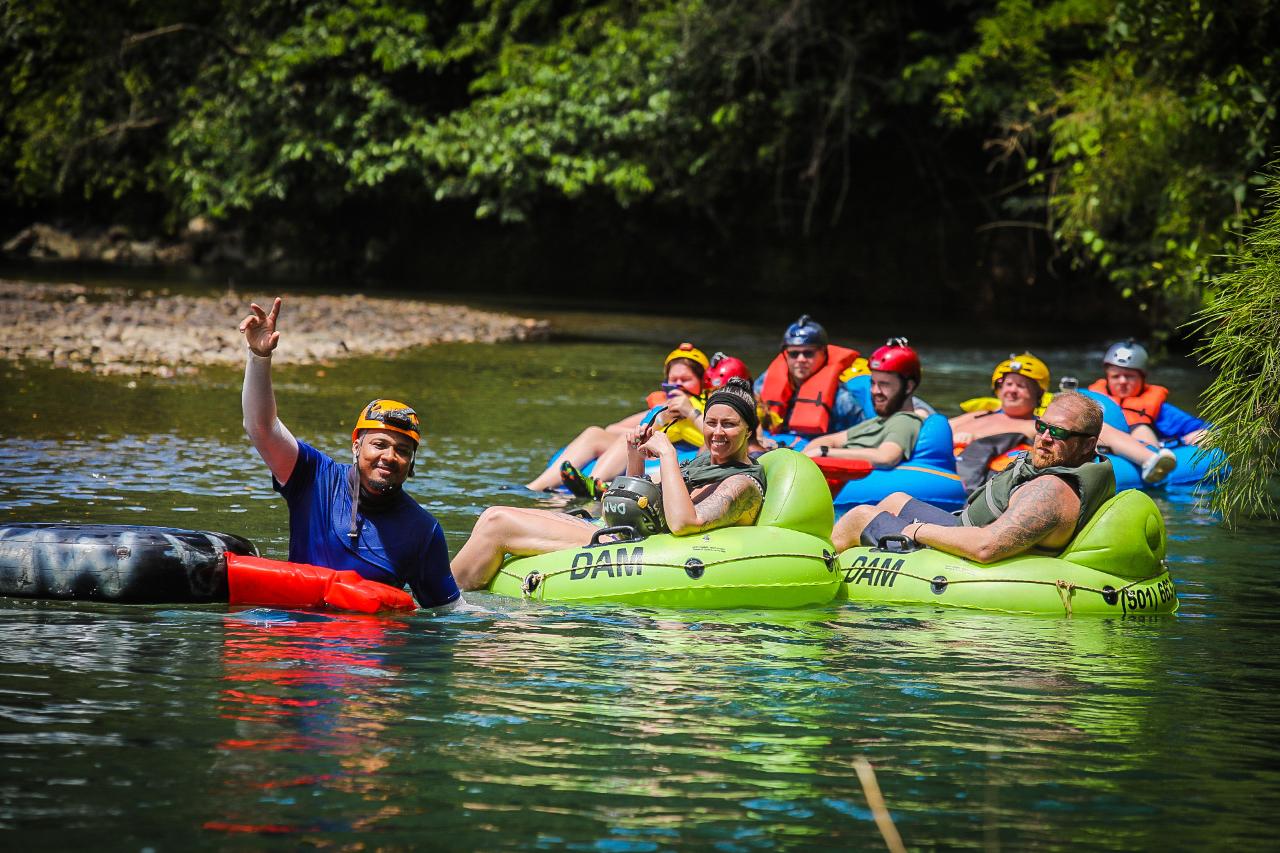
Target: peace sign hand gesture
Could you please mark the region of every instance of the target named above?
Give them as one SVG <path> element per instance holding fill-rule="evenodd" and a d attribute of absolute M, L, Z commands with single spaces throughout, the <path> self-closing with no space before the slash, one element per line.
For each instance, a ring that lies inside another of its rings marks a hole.
<path fill-rule="evenodd" d="M 256 355 L 267 358 L 276 347 L 280 336 L 276 329 L 276 325 L 282 302 L 281 298 L 276 297 L 269 313 L 265 311 L 256 303 L 251 303 L 251 314 L 244 318 L 239 325 L 239 330 L 245 337 L 249 349 Z"/>

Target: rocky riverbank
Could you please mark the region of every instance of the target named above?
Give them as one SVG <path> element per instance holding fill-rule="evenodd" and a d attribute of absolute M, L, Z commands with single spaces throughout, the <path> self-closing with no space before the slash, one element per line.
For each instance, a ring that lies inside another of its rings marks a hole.
<path fill-rule="evenodd" d="M 242 364 L 245 344 L 237 329 L 252 299 L 269 308 L 269 297 L 230 292 L 214 298 L 174 295 L 162 290 L 137 292 L 118 288 L 88 287 L 76 284 L 42 284 L 0 280 L 0 322 L 5 329 L 0 345 L 0 358 L 11 361 L 30 360 L 77 371 L 119 375 L 147 374 L 165 377 L 195 373 L 203 366 Z M 282 343 L 276 357 L 281 364 L 322 364 L 350 356 L 394 354 L 406 348 L 449 342 L 523 341 L 547 337 L 548 322 L 448 304 L 350 295 L 285 295 L 280 324 Z"/>

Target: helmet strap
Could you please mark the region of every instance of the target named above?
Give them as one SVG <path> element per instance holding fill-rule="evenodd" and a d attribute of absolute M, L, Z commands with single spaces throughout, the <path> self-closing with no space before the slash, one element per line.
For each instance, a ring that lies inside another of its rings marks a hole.
<path fill-rule="evenodd" d="M 358 466 L 359 452 L 365 438 L 362 434 L 353 451 L 353 464 L 348 475 L 348 482 L 351 493 L 352 512 L 350 528 L 348 534 L 353 547 L 358 539 L 359 527 L 359 508 L 362 498 L 365 504 L 375 508 L 383 505 L 400 486 L 394 485 L 382 490 L 366 489 L 361 480 Z M 411 459 L 409 470 L 409 477 L 413 472 L 413 460 Z"/>
<path fill-rule="evenodd" d="M 348 537 L 354 547 L 358 539 L 359 531 L 359 500 L 361 491 L 359 470 L 357 465 L 353 465 L 348 475 L 349 484 L 351 491 L 351 519 Z"/>

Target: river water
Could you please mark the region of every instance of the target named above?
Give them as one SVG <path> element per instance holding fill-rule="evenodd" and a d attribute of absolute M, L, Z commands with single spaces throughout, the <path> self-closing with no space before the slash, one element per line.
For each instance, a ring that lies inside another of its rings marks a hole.
<path fill-rule="evenodd" d="M 215 606 L 116 606 L 0 600 L 0 834 L 13 847 L 152 849 L 286 847 L 599 850 L 877 848 L 881 843 L 852 763 L 867 758 L 909 848 L 1192 849 L 1273 846 L 1280 798 L 1280 669 L 1273 654 L 1280 527 L 1264 524 L 1227 532 L 1187 495 L 1157 497 L 1170 527 L 1170 562 L 1182 608 L 1176 616 L 1140 619 L 1043 618 L 848 604 L 800 612 L 683 612 L 630 608 L 553 608 L 471 593 L 471 609 L 445 617 L 349 617 Z M 784 317 L 767 326 L 551 311 L 560 336 L 549 343 L 434 347 L 392 359 L 276 369 L 281 416 L 300 437 L 340 457 L 357 407 L 376 395 L 407 399 L 425 415 L 427 438 L 410 491 L 443 521 L 455 552 L 481 509 L 489 504 L 560 505 L 517 489 L 576 428 L 636 410 L 668 348 L 684 337 L 765 363 Z M 266 556 L 285 556 L 287 515 L 239 426 L 239 372 L 221 369 L 175 380 L 95 378 L 29 365 L 0 365 L 0 517 L 9 521 L 78 520 L 218 529 L 250 537 Z M 925 353 L 924 396 L 944 410 L 981 391 L 1008 346 L 932 345 L 926 331 L 870 330 L 857 344 L 905 331 Z M 1037 349 L 1056 369 L 1088 378 L 1105 342 Z M 1191 409 L 1206 378 L 1184 363 L 1161 368 L 1176 403 Z"/>

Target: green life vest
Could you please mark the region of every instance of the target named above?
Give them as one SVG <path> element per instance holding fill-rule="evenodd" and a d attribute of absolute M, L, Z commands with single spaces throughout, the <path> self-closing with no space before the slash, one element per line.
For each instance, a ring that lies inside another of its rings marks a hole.
<path fill-rule="evenodd" d="M 1110 460 L 1103 458 L 1074 467 L 1059 466 L 1037 469 L 1025 453 L 1014 462 L 969 496 L 960 517 L 962 526 L 983 527 L 992 523 L 1007 510 L 1015 489 L 1040 476 L 1051 475 L 1062 477 L 1080 497 L 1080 510 L 1072 536 L 1079 532 L 1100 506 L 1115 494 L 1116 484 Z M 1063 548 L 1051 549 L 1038 546 L 1034 549 L 1044 553 L 1059 553 Z"/>
<path fill-rule="evenodd" d="M 729 462 L 721 464 L 713 463 L 709 454 L 704 450 L 681 466 L 685 486 L 690 491 L 700 486 L 718 483 L 737 474 L 744 474 L 755 479 L 764 493 L 766 486 L 766 480 L 764 470 L 758 462 Z"/>

